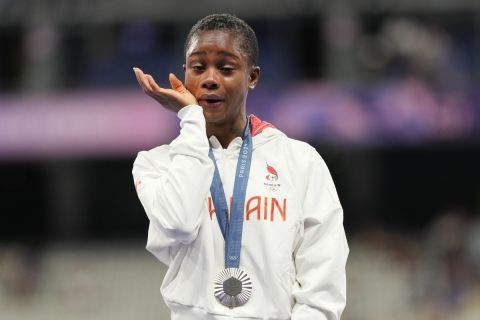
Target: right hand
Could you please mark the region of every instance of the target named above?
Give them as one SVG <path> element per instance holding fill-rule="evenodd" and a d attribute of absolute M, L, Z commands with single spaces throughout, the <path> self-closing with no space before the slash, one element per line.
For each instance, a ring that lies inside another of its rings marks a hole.
<path fill-rule="evenodd" d="M 138 82 L 146 94 L 148 95 L 157 101 L 165 108 L 174 112 L 177 112 L 185 106 L 198 103 L 196 99 L 191 92 L 187 90 L 180 80 L 172 73 L 169 74 L 169 79 L 172 89 L 161 88 L 155 81 L 151 75 L 145 74 L 140 68 L 133 68 L 135 74 Z"/>

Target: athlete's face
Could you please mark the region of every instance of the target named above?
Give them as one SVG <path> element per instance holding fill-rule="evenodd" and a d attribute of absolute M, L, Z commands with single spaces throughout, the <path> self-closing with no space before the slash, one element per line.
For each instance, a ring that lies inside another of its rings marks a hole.
<path fill-rule="evenodd" d="M 218 30 L 198 33 L 192 39 L 186 52 L 185 77 L 185 86 L 196 98 L 200 106 L 202 106 L 207 123 L 218 125 L 245 120 L 245 107 L 248 90 L 254 88 L 258 80 L 259 74 L 259 68 L 251 64 L 247 56 L 240 46 L 241 39 L 233 33 Z"/>

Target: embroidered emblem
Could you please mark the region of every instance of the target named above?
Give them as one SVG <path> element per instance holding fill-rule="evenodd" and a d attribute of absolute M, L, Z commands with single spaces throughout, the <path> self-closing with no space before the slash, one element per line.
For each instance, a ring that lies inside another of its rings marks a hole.
<path fill-rule="evenodd" d="M 276 170 L 271 166 L 267 163 L 267 167 L 268 175 L 267 173 L 266 179 L 269 181 L 277 181 L 278 179 L 278 174 Z"/>
<path fill-rule="evenodd" d="M 275 168 L 267 163 L 266 166 L 267 171 L 267 175 L 265 176 L 266 182 L 264 182 L 265 187 L 269 190 L 274 191 L 278 190 L 279 186 L 280 188 L 280 183 L 278 183 L 279 177 L 279 175 Z"/>

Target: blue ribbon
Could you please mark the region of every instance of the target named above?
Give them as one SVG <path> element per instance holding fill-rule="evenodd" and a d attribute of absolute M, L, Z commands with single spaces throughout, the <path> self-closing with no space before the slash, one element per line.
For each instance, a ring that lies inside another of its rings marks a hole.
<path fill-rule="evenodd" d="M 225 268 L 239 268 L 242 236 L 245 200 L 252 155 L 252 138 L 250 132 L 250 126 L 248 118 L 247 121 L 243 141 L 237 163 L 232 200 L 230 222 L 228 216 L 228 207 L 218 168 L 214 157 L 212 147 L 209 151 L 209 156 L 213 161 L 215 169 L 213 179 L 210 190 L 218 222 L 225 242 Z"/>

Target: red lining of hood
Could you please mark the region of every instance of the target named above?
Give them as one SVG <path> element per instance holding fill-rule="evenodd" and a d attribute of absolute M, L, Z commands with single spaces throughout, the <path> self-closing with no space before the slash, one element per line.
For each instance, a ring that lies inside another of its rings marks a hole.
<path fill-rule="evenodd" d="M 255 135 L 259 134 L 265 129 L 270 127 L 271 128 L 275 128 L 271 123 L 264 121 L 260 120 L 259 118 L 252 114 L 249 117 L 249 118 L 251 125 L 251 131 L 252 137 L 257 136 Z"/>

